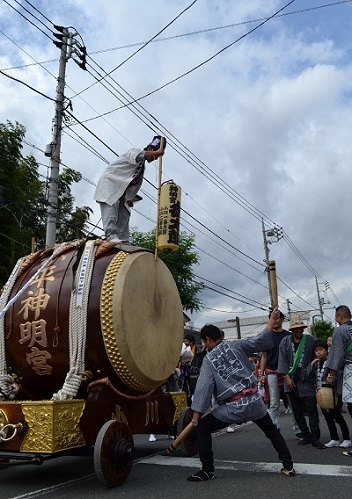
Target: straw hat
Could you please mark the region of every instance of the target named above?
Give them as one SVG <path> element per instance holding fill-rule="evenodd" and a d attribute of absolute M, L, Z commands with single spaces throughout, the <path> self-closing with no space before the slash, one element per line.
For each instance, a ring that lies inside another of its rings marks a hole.
<path fill-rule="evenodd" d="M 291 332 L 293 329 L 302 328 L 307 328 L 307 326 L 302 320 L 300 317 L 294 317 L 292 321 L 290 326 L 289 329 Z"/>

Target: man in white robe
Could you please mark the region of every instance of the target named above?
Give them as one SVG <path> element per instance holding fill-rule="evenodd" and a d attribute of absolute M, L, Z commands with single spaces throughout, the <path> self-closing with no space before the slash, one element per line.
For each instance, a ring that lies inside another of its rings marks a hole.
<path fill-rule="evenodd" d="M 145 160 L 149 163 L 163 155 L 165 150 L 166 142 L 165 138 L 159 136 L 155 136 L 152 141 L 144 150 L 136 148 L 132 148 L 112 163 L 108 165 L 99 181 L 93 198 L 99 203 L 106 240 L 117 243 L 122 242 L 129 242 L 129 230 L 130 210 L 133 205 L 133 201 L 142 184 L 145 168 Z"/>

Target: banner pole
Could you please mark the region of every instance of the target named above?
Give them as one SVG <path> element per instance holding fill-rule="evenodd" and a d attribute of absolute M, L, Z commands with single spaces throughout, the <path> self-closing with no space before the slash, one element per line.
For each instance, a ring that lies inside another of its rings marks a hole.
<path fill-rule="evenodd" d="M 156 232 L 155 235 L 155 254 L 154 256 L 156 261 L 158 257 L 158 232 L 160 216 L 160 195 L 161 191 L 162 175 L 162 156 L 159 156 L 159 166 L 158 179 L 157 210 Z M 160 148 L 163 148 L 164 143 L 164 139 L 165 138 L 161 137 L 160 146 Z"/>

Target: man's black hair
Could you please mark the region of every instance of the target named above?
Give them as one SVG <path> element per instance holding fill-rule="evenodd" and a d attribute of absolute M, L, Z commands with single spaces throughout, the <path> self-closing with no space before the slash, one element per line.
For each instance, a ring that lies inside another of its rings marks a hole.
<path fill-rule="evenodd" d="M 184 337 L 184 339 L 186 339 L 191 343 L 195 344 L 195 338 L 194 336 L 190 334 L 186 334 Z"/>
<path fill-rule="evenodd" d="M 206 337 L 208 337 L 215 341 L 222 339 L 222 335 L 221 330 L 217 327 L 213 325 L 205 325 L 201 330 L 201 338 L 204 342 L 206 339 Z"/>
<path fill-rule="evenodd" d="M 351 319 L 351 312 L 349 307 L 345 305 L 341 305 L 337 307 L 335 311 L 335 314 L 339 313 L 342 317 L 347 317 L 345 318 Z"/>
<path fill-rule="evenodd" d="M 285 318 L 285 317 L 282 311 L 279 310 L 279 312 L 280 318 L 284 320 Z M 272 311 L 271 309 L 268 315 L 269 320 L 272 312 Z"/>
<path fill-rule="evenodd" d="M 326 341 L 327 340 L 320 339 L 316 339 L 313 345 L 313 347 L 314 351 L 317 347 L 321 347 L 328 351 L 328 345 Z"/>

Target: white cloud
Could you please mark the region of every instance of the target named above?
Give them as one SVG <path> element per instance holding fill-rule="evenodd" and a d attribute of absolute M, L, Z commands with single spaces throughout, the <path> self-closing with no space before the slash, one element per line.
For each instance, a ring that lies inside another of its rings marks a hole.
<path fill-rule="evenodd" d="M 268 305 L 267 281 L 262 267 L 264 256 L 261 222 L 236 203 L 202 175 L 207 166 L 259 211 L 282 227 L 314 268 L 328 281 L 341 302 L 350 303 L 350 278 L 351 274 L 349 216 L 351 210 L 349 189 L 352 148 L 349 135 L 352 113 L 349 105 L 351 98 L 350 30 L 338 28 L 349 20 L 352 5 L 347 4 L 273 19 L 194 72 L 140 102 L 145 109 L 143 121 L 149 122 L 148 110 L 157 131 L 159 122 L 201 160 L 197 169 L 169 146 L 163 161 L 165 178 L 173 178 L 183 189 L 182 207 L 197 220 L 183 216 L 188 230 L 195 230 L 197 246 L 201 249 L 201 263 L 195 273 L 261 303 Z M 135 98 L 150 92 L 194 67 L 237 39 L 260 22 L 245 24 L 239 23 L 269 16 L 285 4 L 280 1 L 210 1 L 197 3 L 162 34 L 163 38 L 225 25 L 235 26 L 151 43 L 112 74 L 103 84 L 94 85 L 80 96 L 72 98 L 75 115 L 80 121 L 120 107 L 115 91 L 118 83 Z M 53 4 L 41 0 L 35 6 L 56 24 L 75 27 L 82 37 L 90 54 L 88 72 L 82 72 L 71 59 L 68 63 L 66 96 L 70 97 L 94 83 L 91 73 L 100 66 L 108 73 L 137 50 L 139 46 L 94 53 L 103 50 L 147 41 L 191 2 L 180 1 L 166 3 L 160 0 L 123 2 L 67 0 Z M 6 72 L 51 97 L 55 96 L 59 52 L 49 39 L 3 3 L 0 7 L 3 22 L 1 38 L 3 50 L 0 60 L 1 69 L 33 62 L 29 56 L 38 61 L 56 61 L 45 65 L 55 78 L 37 65 Z M 27 140 L 41 148 L 50 142 L 54 103 L 0 74 L 0 120 L 18 121 L 27 127 Z M 86 125 L 119 155 L 132 145 L 144 147 L 154 132 L 127 109 L 121 109 Z M 283 240 L 270 246 L 270 257 L 277 260 L 278 275 L 299 295 L 317 307 L 315 279 Z M 96 183 L 105 164 L 64 133 L 61 160 Z M 201 294 L 207 307 L 235 312 L 231 315 L 207 309 L 193 316 L 199 326 L 209 320 L 230 317 L 252 308 L 207 290 Z M 95 210 L 93 221 L 97 222 L 100 216 L 92 198 L 95 187 L 84 182 L 74 188 L 77 205 L 91 205 Z M 79 125 L 74 130 L 108 160 L 114 159 L 114 154 Z M 279 281 L 279 290 L 283 311 L 287 297 L 301 309 L 310 307 Z M 144 199 L 136 208 L 149 218 L 155 219 L 156 206 L 143 194 Z M 152 222 L 133 212 L 132 223 L 144 231 L 152 228 Z M 245 264 L 227 242 L 256 260 Z M 146 178 L 156 185 L 156 168 L 148 164 Z M 155 198 L 155 190 L 145 181 L 143 189 Z M 333 305 L 338 305 L 333 295 L 327 293 Z M 288 11 L 298 10 L 298 4 L 292 4 Z M 38 161 L 45 163 L 45 158 L 36 153 Z M 27 50 L 27 56 L 13 42 Z M 234 268 L 247 275 L 249 279 L 236 272 Z"/>

